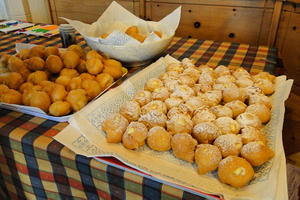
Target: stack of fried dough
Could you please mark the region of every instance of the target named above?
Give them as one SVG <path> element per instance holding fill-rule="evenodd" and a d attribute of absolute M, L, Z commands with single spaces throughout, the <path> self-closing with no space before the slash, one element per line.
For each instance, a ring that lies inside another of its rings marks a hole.
<path fill-rule="evenodd" d="M 24 49 L 19 52 L 14 57 L 6 54 L 1 55 L 0 62 L 1 66 L 7 66 L 9 72 L 0 75 L 0 102 L 12 104 L 17 104 L 36 107 L 53 116 L 64 116 L 81 109 L 91 100 L 112 84 L 115 80 L 119 79 L 126 71 L 120 62 L 105 57 L 93 50 L 85 53 L 79 45 L 70 45 L 68 49 L 60 50 L 56 47 L 46 47 L 38 45 L 30 49 Z"/>
<path fill-rule="evenodd" d="M 262 72 L 252 76 L 244 69 L 240 67 L 233 67 L 219 66 L 215 68 L 204 65 L 197 67 L 186 57 L 181 63 L 174 63 L 167 65 L 165 73 L 161 74 L 159 78 L 152 78 L 147 81 L 144 88 L 136 93 L 132 100 L 125 102 L 120 108 L 120 112 L 105 120 L 102 124 L 102 129 L 106 132 L 107 142 L 112 143 L 122 143 L 127 149 L 135 150 L 147 144 L 154 151 L 169 151 L 178 158 L 191 163 L 196 162 L 198 174 L 204 174 L 218 169 L 218 177 L 222 182 L 238 188 L 243 187 L 254 177 L 254 167 L 262 165 L 274 156 L 274 152 L 270 149 L 265 135 L 262 131 L 262 126 L 270 121 L 272 105 L 269 97 L 274 91 L 274 85 L 276 77 L 266 72 Z"/>

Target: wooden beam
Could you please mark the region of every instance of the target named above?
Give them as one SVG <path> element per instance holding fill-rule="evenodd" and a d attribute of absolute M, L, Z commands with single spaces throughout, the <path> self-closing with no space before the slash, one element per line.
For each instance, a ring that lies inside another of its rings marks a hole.
<path fill-rule="evenodd" d="M 280 18 L 283 4 L 282 0 L 276 0 L 273 13 L 272 19 L 271 26 L 268 37 L 268 46 L 274 46 L 275 44 L 275 43 L 277 32 L 279 25 Z"/>
<path fill-rule="evenodd" d="M 24 11 L 26 18 L 27 21 L 32 22 L 32 17 L 29 4 L 28 1 L 29 0 L 22 0 L 22 4 L 23 4 Z"/>
<path fill-rule="evenodd" d="M 146 2 L 145 1 L 147 0 L 139 0 L 139 10 L 140 10 L 139 14 L 140 18 L 145 19 L 146 17 L 146 11 L 145 13 L 146 9 Z"/>

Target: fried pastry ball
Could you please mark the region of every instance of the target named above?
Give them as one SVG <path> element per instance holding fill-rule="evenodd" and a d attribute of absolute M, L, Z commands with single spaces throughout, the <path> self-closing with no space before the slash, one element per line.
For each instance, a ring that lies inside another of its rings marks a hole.
<path fill-rule="evenodd" d="M 150 110 L 149 112 L 143 115 L 141 115 L 138 121 L 146 125 L 147 128 L 149 129 L 155 126 L 160 126 L 165 127 L 167 119 L 166 115 L 161 112 L 160 112 L 156 110 Z"/>
<path fill-rule="evenodd" d="M 75 77 L 71 79 L 68 86 L 67 87 L 68 92 L 69 90 L 80 89 L 82 84 L 82 80 L 81 77 Z"/>
<path fill-rule="evenodd" d="M 200 174 L 204 174 L 206 173 L 214 170 L 217 169 L 218 165 L 222 159 L 222 155 L 220 151 L 216 146 L 209 144 L 201 144 L 197 146 L 195 153 L 195 160 L 198 167 L 197 172 Z"/>
<path fill-rule="evenodd" d="M 196 95 L 195 94 L 194 90 L 186 85 L 178 85 L 175 89 L 173 93 L 169 96 L 171 97 L 175 97 L 182 98 L 183 100 L 187 100 L 191 97 Z"/>
<path fill-rule="evenodd" d="M 68 94 L 66 99 L 71 105 L 73 111 L 77 111 L 79 110 L 87 104 L 88 100 L 86 91 L 82 89 L 74 89 L 76 90 L 71 90 Z"/>
<path fill-rule="evenodd" d="M 75 67 L 80 64 L 80 58 L 77 53 L 76 53 L 73 51 L 66 51 L 68 52 L 64 53 L 63 58 L 63 62 L 65 67 L 71 69 L 77 68 Z"/>
<path fill-rule="evenodd" d="M 129 122 L 138 120 L 139 119 L 141 110 L 139 104 L 135 101 L 128 101 L 122 105 L 120 109 L 120 114 L 124 116 Z"/>
<path fill-rule="evenodd" d="M 68 48 L 69 51 L 73 51 L 78 54 L 78 55 L 81 59 L 85 59 L 85 52 L 84 51 L 79 45 L 73 44 L 74 45 L 70 45 Z"/>
<path fill-rule="evenodd" d="M 185 110 L 181 109 L 183 108 L 178 107 L 174 107 L 170 109 L 167 114 L 168 119 L 170 119 L 174 116 L 180 114 L 184 115 L 188 118 L 191 119 L 191 115 Z"/>
<path fill-rule="evenodd" d="M 171 140 L 171 145 L 174 155 L 179 158 L 192 163 L 194 162 L 195 154 L 195 152 L 194 152 L 197 145 L 197 140 L 194 139 L 190 134 L 184 133 L 178 133 L 174 135 Z"/>
<path fill-rule="evenodd" d="M 101 71 L 102 73 L 103 68 L 103 64 L 101 60 L 96 58 L 90 58 L 92 59 L 88 59 L 86 62 L 86 68 L 89 73 L 95 75 L 100 73 Z"/>
<path fill-rule="evenodd" d="M 148 135 L 148 131 L 146 127 L 143 123 L 135 122 L 131 122 L 127 128 L 125 132 L 122 137 L 122 142 L 125 147 L 129 149 L 137 149 L 145 144 L 145 141 Z"/>
<path fill-rule="evenodd" d="M 204 109 L 200 109 L 194 112 L 194 115 L 192 119 L 194 125 L 199 124 L 197 123 L 207 122 L 211 122 L 215 120 L 216 118 L 215 114 L 213 114 L 213 112 L 206 108 Z"/>
<path fill-rule="evenodd" d="M 184 69 L 181 64 L 182 63 L 173 63 L 169 64 L 166 68 L 166 72 L 171 71 L 175 71 L 179 73 L 182 73 Z"/>
<path fill-rule="evenodd" d="M 248 100 L 248 104 L 250 105 L 258 103 L 261 103 L 268 107 L 270 110 L 272 107 L 271 99 L 269 97 L 262 94 L 256 94 L 254 95 L 250 95 Z"/>
<path fill-rule="evenodd" d="M 68 76 L 71 78 L 73 78 L 79 76 L 79 72 L 78 74 L 77 70 L 73 69 L 63 68 L 60 72 L 60 76 L 65 76 L 63 75 Z"/>
<path fill-rule="evenodd" d="M 0 97 L 3 93 L 4 94 L 10 89 L 4 84 L 0 84 Z"/>
<path fill-rule="evenodd" d="M 221 181 L 222 182 L 230 185 L 237 188 L 240 188 L 247 184 L 253 177 L 254 175 L 254 171 L 252 167 L 249 162 L 242 158 L 235 156 L 228 156 L 228 157 L 224 159 L 219 163 L 218 168 L 218 175 Z"/>
<path fill-rule="evenodd" d="M 237 80 L 233 77 L 235 76 L 229 75 L 225 75 L 227 76 L 221 76 L 216 79 L 216 83 L 219 84 L 233 83 Z"/>
<path fill-rule="evenodd" d="M 235 100 L 230 102 L 229 102 L 225 104 L 225 106 L 230 108 L 232 110 L 233 114 L 233 118 L 235 118 L 240 114 L 244 112 L 245 112 L 245 111 L 247 107 L 248 106 L 241 101 L 239 100 Z"/>
<path fill-rule="evenodd" d="M 169 92 L 167 88 L 165 87 L 162 87 L 158 88 L 154 89 L 154 90 L 151 95 L 152 100 L 159 100 L 163 101 L 166 100 L 169 96 Z"/>
<path fill-rule="evenodd" d="M 259 141 L 266 145 L 267 144 L 267 140 L 263 133 L 260 130 L 250 126 L 245 126 L 241 131 L 241 136 L 243 144 L 247 144 L 251 142 L 258 141 Z"/>
<path fill-rule="evenodd" d="M 32 71 L 43 70 L 45 66 L 45 62 L 42 58 L 38 57 L 31 57 L 31 58 L 24 61 L 26 64 L 29 70 L 30 69 Z"/>
<path fill-rule="evenodd" d="M 139 106 L 143 106 L 145 105 L 151 101 L 151 92 L 150 92 L 146 90 L 140 90 L 134 95 L 133 100 L 139 103 L 141 105 Z"/>
<path fill-rule="evenodd" d="M 33 87 L 34 85 L 30 82 L 26 82 L 24 83 L 19 87 L 19 91 L 22 93 L 27 89 L 29 89 Z"/>
<path fill-rule="evenodd" d="M 236 80 L 236 85 L 243 88 L 248 87 L 253 85 L 253 81 L 249 78 L 245 77 L 243 77 Z"/>
<path fill-rule="evenodd" d="M 223 101 L 226 103 L 236 100 L 239 100 L 240 96 L 240 92 L 239 88 L 235 86 L 236 87 L 230 87 L 226 88 L 226 86 L 223 91 Z"/>
<path fill-rule="evenodd" d="M 50 55 L 54 55 L 59 56 L 59 49 L 57 47 L 49 46 L 51 47 L 46 47 L 44 51 L 45 56 L 46 58 L 50 56 Z"/>
<path fill-rule="evenodd" d="M 53 82 L 46 80 L 42 81 L 38 84 L 42 87 L 42 90 L 46 92 L 50 97 L 53 90 L 54 89 L 56 84 Z M 31 82 L 26 82 L 29 83 Z"/>
<path fill-rule="evenodd" d="M 53 102 L 57 101 L 61 101 L 64 100 L 64 99 L 67 95 L 67 91 L 66 91 L 64 86 L 59 84 L 55 84 L 55 85 L 52 91 L 50 96 L 52 101 Z M 71 103 L 70 101 L 69 103 Z"/>
<path fill-rule="evenodd" d="M 45 47 L 41 45 L 37 45 L 37 46 L 32 47 L 29 52 L 29 56 L 30 58 L 35 57 L 39 57 L 43 59 L 45 57 L 44 50 L 45 52 Z"/>
<path fill-rule="evenodd" d="M 253 78 L 254 80 L 259 79 L 267 79 L 273 83 L 274 83 L 276 78 L 273 74 L 272 76 L 269 72 L 259 72 L 259 73 L 253 76 Z"/>
<path fill-rule="evenodd" d="M 231 109 L 229 107 L 220 105 L 216 105 L 218 106 L 214 106 L 209 109 L 215 114 L 217 118 L 224 117 L 228 117 L 232 118 L 233 117 L 233 113 Z"/>
<path fill-rule="evenodd" d="M 25 65 L 23 61 L 19 58 L 14 56 L 10 56 L 7 62 L 7 66 L 9 70 L 9 71 L 13 72 L 17 72 L 21 69 L 25 67 Z"/>
<path fill-rule="evenodd" d="M 87 93 L 88 99 L 90 100 L 96 97 L 102 90 L 102 89 L 99 84 L 96 80 L 87 79 L 83 79 L 85 80 L 82 80 L 82 85 L 81 83 L 82 89 L 84 89 Z"/>
<path fill-rule="evenodd" d="M 63 116 L 68 115 L 71 111 L 71 106 L 69 102 L 65 101 L 57 101 L 53 103 L 52 103 L 49 108 L 49 113 L 54 116 Z"/>
<path fill-rule="evenodd" d="M 94 50 L 89 51 L 86 55 L 86 60 L 88 60 L 94 58 L 100 59 L 102 61 L 105 59 L 98 53 Z"/>
<path fill-rule="evenodd" d="M 262 89 L 258 87 L 254 86 L 250 86 L 246 88 L 247 94 L 248 96 L 255 95 L 263 95 Z"/>
<path fill-rule="evenodd" d="M 145 114 L 151 110 L 156 110 L 161 112 L 165 114 L 167 113 L 167 108 L 165 103 L 159 100 L 153 100 L 155 101 L 151 101 L 147 104 L 141 108 L 141 114 Z"/>
<path fill-rule="evenodd" d="M 217 66 L 214 70 L 214 74 L 217 76 L 215 77 L 219 77 L 229 75 L 231 74 L 229 69 L 223 65 L 221 65 Z"/>
<path fill-rule="evenodd" d="M 145 90 L 147 90 L 151 92 L 155 91 L 154 90 L 163 86 L 163 82 L 160 80 L 156 78 L 152 78 L 148 80 L 145 85 Z"/>
<path fill-rule="evenodd" d="M 240 124 L 241 128 L 243 128 L 247 126 L 251 126 L 257 128 L 261 128 L 262 124 L 262 123 L 259 118 L 255 114 L 247 112 L 245 112 L 237 116 L 236 121 Z"/>
<path fill-rule="evenodd" d="M 219 104 L 221 102 L 222 98 L 222 92 L 219 90 L 210 90 L 212 91 L 208 91 L 203 94 L 205 95 L 198 95 L 203 97 L 202 98 L 202 99 L 206 105 L 210 106 L 214 106 Z"/>
<path fill-rule="evenodd" d="M 242 143 L 241 137 L 239 135 L 231 134 L 225 134 L 227 135 L 222 135 L 215 139 L 217 140 L 214 141 L 214 145 L 218 147 L 221 152 L 223 157 L 226 157 L 231 155 L 234 156 L 238 156 L 240 153 L 241 148 L 243 144 Z"/>
<path fill-rule="evenodd" d="M 24 81 L 20 73 L 14 72 L 12 72 L 8 74 L 9 75 L 5 77 L 5 82 L 7 86 L 11 89 L 16 89 L 17 91 Z"/>
<path fill-rule="evenodd" d="M 147 139 L 147 143 L 149 147 L 153 150 L 160 151 L 166 151 L 170 150 L 171 146 L 171 139 L 172 137 L 170 133 L 166 131 L 163 127 L 159 126 L 152 127 L 149 131 Z"/>
<path fill-rule="evenodd" d="M 65 87 L 67 87 L 69 84 L 71 80 L 72 79 L 68 76 L 59 76 L 55 81 L 55 83 L 62 85 Z"/>
<path fill-rule="evenodd" d="M 260 120 L 263 123 L 267 123 L 270 119 L 271 115 L 270 111 L 265 105 L 260 103 L 256 103 L 256 104 L 249 105 L 246 110 L 246 112 L 252 113 L 256 115 Z"/>
<path fill-rule="evenodd" d="M 0 67 L 7 67 L 8 63 L 8 60 L 11 59 L 9 58 L 13 56 L 10 55 L 5 53 L 1 53 L 0 56 Z"/>
<path fill-rule="evenodd" d="M 181 98 L 171 97 L 167 99 L 166 98 L 165 103 L 166 105 L 168 110 L 169 110 L 174 107 L 178 107 L 182 102 L 183 104 L 183 100 Z"/>
<path fill-rule="evenodd" d="M 105 60 L 104 61 L 104 67 L 103 72 L 105 73 L 109 73 L 115 80 L 120 78 L 123 74 L 122 68 L 122 64 L 120 62 L 113 59 L 107 59 Z"/>
<path fill-rule="evenodd" d="M 241 77 L 245 78 L 244 77 L 250 78 L 251 77 L 248 71 L 241 67 L 237 68 L 239 69 L 234 70 L 233 75 L 236 79 L 243 78 Z"/>
<path fill-rule="evenodd" d="M 87 72 L 86 63 L 86 61 L 81 59 L 79 64 L 76 69 L 77 69 L 79 73 L 82 73 Z"/>
<path fill-rule="evenodd" d="M 192 135 L 196 138 L 199 143 L 203 143 L 206 144 L 210 143 L 217 138 L 220 134 L 218 127 L 213 123 L 211 122 L 201 122 L 203 123 L 198 123 L 198 124 L 194 126 Z"/>
<path fill-rule="evenodd" d="M 201 74 L 199 70 L 193 67 L 187 67 L 189 68 L 185 68 L 182 74 L 184 75 L 188 75 L 189 76 L 193 79 L 195 83 L 199 80 L 200 74 Z"/>
<path fill-rule="evenodd" d="M 63 63 L 60 57 L 56 55 L 49 55 L 46 60 L 46 66 L 47 70 L 51 73 L 55 73 L 54 74 L 58 73 L 62 70 L 63 66 Z"/>
<path fill-rule="evenodd" d="M 217 118 L 215 121 L 216 126 L 220 129 L 220 132 L 222 135 L 227 134 L 238 134 L 240 130 L 240 126 L 238 122 L 229 117 L 219 117 L 221 118 Z"/>
<path fill-rule="evenodd" d="M 47 113 L 50 105 L 51 103 L 49 96 L 46 92 L 42 91 L 35 91 L 32 93 L 32 97 L 30 99 L 30 103 L 29 105 L 31 106 L 40 108 L 42 110 Z"/>
<path fill-rule="evenodd" d="M 178 114 L 173 116 L 166 122 L 167 128 L 168 131 L 173 135 L 177 133 L 186 133 L 191 134 L 193 127 L 193 123 L 189 118 L 182 114 Z"/>
<path fill-rule="evenodd" d="M 193 87 L 195 83 L 194 79 L 190 76 L 188 75 L 181 74 L 180 76 L 179 74 L 179 81 L 178 79 L 179 84 L 184 85 L 186 85 L 190 87 Z"/>
<path fill-rule="evenodd" d="M 269 160 L 274 156 L 274 152 L 267 146 L 261 142 L 259 141 L 255 141 L 244 145 L 241 150 L 241 156 L 251 163 L 254 166 L 259 166 L 263 164 Z"/>
<path fill-rule="evenodd" d="M 21 51 L 16 54 L 16 58 L 17 57 L 21 59 L 24 60 L 29 58 L 29 54 L 30 50 L 28 49 L 22 49 Z"/>
<path fill-rule="evenodd" d="M 256 79 L 254 85 L 255 86 L 261 88 L 264 94 L 266 95 L 270 95 L 274 93 L 275 89 L 274 85 L 273 84 L 270 80 L 266 79 Z"/>
<path fill-rule="evenodd" d="M 127 119 L 121 115 L 122 114 L 117 113 L 104 121 L 102 124 L 102 128 L 106 133 L 107 142 L 112 143 L 118 143 L 122 141 L 122 137 L 129 123 Z"/>
<path fill-rule="evenodd" d="M 102 73 L 96 76 L 96 80 L 99 84 L 102 90 L 106 89 L 107 88 L 111 85 L 112 85 L 114 81 L 113 77 L 110 74 L 106 73 Z"/>
<path fill-rule="evenodd" d="M 23 104 L 28 106 L 30 105 L 30 101 L 32 97 L 34 91 L 42 91 L 42 87 L 39 85 L 35 85 L 29 88 L 24 90 L 22 97 L 22 102 Z"/>
<path fill-rule="evenodd" d="M 32 82 L 34 84 L 39 84 L 41 81 L 48 80 L 48 74 L 46 72 L 42 71 L 36 71 L 32 73 L 28 76 L 27 80 L 28 82 Z"/>
<path fill-rule="evenodd" d="M 5 93 L 0 96 L 0 102 L 11 104 L 21 104 L 22 102 L 22 94 L 17 91 L 13 89 L 8 89 Z"/>

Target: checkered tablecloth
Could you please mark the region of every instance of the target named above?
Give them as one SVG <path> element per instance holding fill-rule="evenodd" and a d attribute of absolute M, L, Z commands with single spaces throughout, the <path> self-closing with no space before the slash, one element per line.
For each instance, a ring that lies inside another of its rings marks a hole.
<path fill-rule="evenodd" d="M 0 199 L 123 199 L 207 199 L 191 192 L 168 185 L 120 168 L 89 158 L 75 154 L 52 138 L 56 134 L 65 127 L 68 123 L 60 123 L 21 113 L 0 109 Z M 260 46 L 254 46 L 242 44 L 195 39 L 188 39 L 175 37 L 165 54 L 169 54 L 180 60 L 187 56 L 196 60 L 196 65 L 205 64 L 216 66 L 221 64 L 242 66 L 253 73 L 264 71 L 274 72 L 276 59 L 276 49 Z M 44 38 L 34 36 L 18 35 L 14 33 L 4 34 L 0 32 L 0 52 L 15 54 L 15 42 L 22 42 L 61 47 L 60 37 Z M 82 37 L 77 34 L 77 41 L 84 48 L 88 48 Z M 132 68 L 127 75 L 132 75 L 138 68 Z"/>

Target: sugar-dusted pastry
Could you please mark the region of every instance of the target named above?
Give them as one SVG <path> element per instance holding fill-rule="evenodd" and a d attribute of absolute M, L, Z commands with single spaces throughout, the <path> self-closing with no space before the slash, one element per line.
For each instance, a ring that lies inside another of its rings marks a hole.
<path fill-rule="evenodd" d="M 160 151 L 166 151 L 170 150 L 171 146 L 171 138 L 172 138 L 171 134 L 162 127 L 160 126 L 156 126 L 152 128 L 151 128 L 148 133 L 147 142 L 148 146 L 153 150 Z"/>
<path fill-rule="evenodd" d="M 203 72 L 202 72 L 199 77 L 198 83 L 201 84 L 207 84 L 212 86 L 214 84 L 215 80 L 213 73 L 213 71 L 209 72 L 205 72 L 207 71 Z M 211 69 L 210 67 L 209 69 Z"/>
<path fill-rule="evenodd" d="M 96 58 L 92 58 L 86 61 L 86 66 L 88 73 L 95 75 L 101 73 L 103 69 L 103 64 L 101 60 Z"/>
<path fill-rule="evenodd" d="M 106 59 L 105 61 L 104 59 L 103 65 L 104 63 L 104 67 L 103 71 L 104 73 L 108 73 L 116 80 L 120 78 L 123 74 L 122 65 L 119 61 L 112 59 Z"/>
<path fill-rule="evenodd" d="M 30 104 L 29 105 L 31 106 L 40 108 L 42 110 L 47 113 L 50 105 L 51 103 L 49 95 L 47 93 L 43 91 L 34 91 L 30 100 Z"/>
<path fill-rule="evenodd" d="M 146 127 L 143 123 L 135 122 L 131 122 L 127 128 L 125 132 L 122 137 L 122 142 L 125 147 L 129 149 L 137 149 L 145 144 L 145 141 L 148 135 L 148 131 Z"/>
<path fill-rule="evenodd" d="M 59 84 L 55 84 L 54 88 L 53 88 L 51 93 L 50 96 L 52 102 L 64 100 L 68 93 L 66 92 L 68 91 L 66 91 L 64 86 Z"/>
<path fill-rule="evenodd" d="M 233 87 L 228 87 L 227 89 L 226 85 L 223 91 L 223 101 L 226 103 L 236 100 L 239 100 L 240 96 L 240 90 L 237 86 Z"/>
<path fill-rule="evenodd" d="M 140 104 L 140 106 L 144 106 L 145 105 L 151 101 L 151 92 L 150 92 L 146 90 L 140 90 L 134 95 L 133 100 L 134 100 Z"/>
<path fill-rule="evenodd" d="M 203 143 L 206 144 L 210 143 L 218 137 L 219 137 L 220 134 L 219 129 L 213 122 L 201 122 L 203 123 L 198 123 L 198 124 L 194 126 L 192 135 L 199 143 Z"/>
<path fill-rule="evenodd" d="M 106 73 L 100 73 L 102 74 L 98 74 L 96 77 L 96 80 L 99 84 L 101 88 L 101 90 L 103 90 L 107 88 L 113 84 L 114 80 L 112 76 L 110 74 Z"/>
<path fill-rule="evenodd" d="M 200 83 L 194 84 L 194 86 L 192 87 L 195 92 L 197 95 L 203 93 L 207 92 L 213 89 L 213 86 L 209 84 L 205 83 L 207 82 L 204 82 Z"/>
<path fill-rule="evenodd" d="M 46 58 L 50 56 L 50 55 L 54 55 L 59 56 L 59 49 L 57 47 L 53 46 L 48 46 L 50 47 L 46 47 L 44 51 L 44 54 Z"/>
<path fill-rule="evenodd" d="M 247 87 L 246 88 L 247 94 L 248 96 L 253 95 L 259 95 L 263 94 L 262 89 L 256 86 L 249 86 Z"/>
<path fill-rule="evenodd" d="M 151 110 L 145 114 L 141 115 L 138 121 L 146 125 L 147 128 L 149 129 L 155 126 L 158 126 L 165 127 L 167 119 L 166 115 L 163 113 L 156 110 Z"/>
<path fill-rule="evenodd" d="M 229 102 L 225 104 L 225 106 L 230 108 L 232 110 L 233 114 L 233 118 L 235 118 L 240 114 L 244 112 L 245 112 L 245 111 L 247 107 L 247 105 L 241 101 L 239 100 L 235 100 L 230 102 Z"/>
<path fill-rule="evenodd" d="M 0 102 L 11 104 L 21 104 L 22 102 L 22 94 L 19 92 L 13 89 L 9 89 L 4 92 L 6 93 L 3 93 L 0 97 Z"/>
<path fill-rule="evenodd" d="M 217 84 L 215 83 L 212 88 L 214 89 L 212 90 L 219 90 L 223 91 L 225 88 L 236 87 L 236 84 L 231 82 L 224 84 Z"/>
<path fill-rule="evenodd" d="M 63 57 L 63 62 L 65 67 L 71 69 L 77 68 L 75 67 L 80 64 L 80 58 L 78 54 L 73 51 L 68 51 L 64 53 L 62 59 Z"/>
<path fill-rule="evenodd" d="M 209 144 L 199 144 L 196 149 L 195 154 L 195 161 L 197 165 L 197 172 L 200 174 L 204 174 L 211 171 L 216 170 L 219 164 L 219 163 L 222 159 L 222 155 L 220 151 L 216 146 Z"/>
<path fill-rule="evenodd" d="M 262 124 L 262 123 L 259 118 L 255 114 L 247 112 L 245 112 L 237 116 L 236 121 L 240 124 L 241 128 L 243 128 L 247 126 L 251 126 L 257 128 L 261 128 Z"/>
<path fill-rule="evenodd" d="M 251 76 L 248 71 L 241 67 L 237 69 L 232 73 L 235 78 L 238 79 L 243 77 L 243 78 L 247 77 L 245 78 L 250 78 Z"/>
<path fill-rule="evenodd" d="M 165 87 L 162 87 L 154 89 L 151 95 L 152 100 L 158 100 L 165 101 L 168 97 L 169 99 L 169 90 Z"/>
<path fill-rule="evenodd" d="M 166 72 L 171 71 L 175 71 L 179 73 L 182 73 L 184 69 L 185 68 L 183 68 L 181 63 L 173 63 L 169 64 L 166 68 Z"/>
<path fill-rule="evenodd" d="M 152 92 L 157 88 L 159 88 L 163 86 L 163 82 L 160 80 L 156 78 L 152 78 L 148 80 L 145 85 L 145 90 L 147 90 L 151 92 Z"/>
<path fill-rule="evenodd" d="M 215 123 L 220 130 L 220 132 L 222 135 L 227 134 L 238 134 L 240 130 L 240 126 L 238 122 L 229 117 L 220 117 L 215 120 Z"/>
<path fill-rule="evenodd" d="M 165 114 L 167 113 L 167 107 L 165 103 L 159 100 L 152 100 L 154 101 L 150 101 L 148 104 L 144 105 L 141 109 L 141 114 L 145 114 L 151 110 L 156 110 Z"/>
<path fill-rule="evenodd" d="M 177 106 L 179 107 L 173 107 L 168 111 L 167 115 L 168 119 L 169 119 L 176 115 L 180 114 L 184 115 L 188 118 L 191 119 L 191 113 L 189 113 L 187 109 L 186 111 L 184 106 L 179 106 L 181 107 Z"/>
<path fill-rule="evenodd" d="M 191 134 L 193 127 L 193 122 L 186 116 L 182 114 L 178 114 L 173 116 L 166 122 L 167 128 L 168 131 L 173 135 L 177 133 L 186 133 Z"/>
<path fill-rule="evenodd" d="M 221 84 L 232 83 L 236 82 L 236 80 L 234 76 L 230 75 L 224 75 L 226 76 L 221 76 L 217 78 L 215 82 L 218 84 Z"/>
<path fill-rule="evenodd" d="M 63 66 L 63 63 L 60 57 L 56 55 L 49 55 L 46 60 L 46 69 L 51 73 L 58 73 L 62 70 Z"/>
<path fill-rule="evenodd" d="M 194 162 L 195 154 L 195 149 L 197 145 L 197 141 L 189 134 L 185 133 L 178 133 L 174 135 L 171 140 L 171 145 L 174 155 L 179 158 L 192 163 Z"/>
<path fill-rule="evenodd" d="M 71 106 L 69 102 L 65 101 L 57 101 L 53 103 L 52 103 L 49 108 L 49 113 L 54 116 L 63 116 L 68 115 L 71 111 Z"/>
<path fill-rule="evenodd" d="M 139 104 L 135 101 L 128 101 L 124 103 L 123 104 L 120 109 L 120 114 L 124 116 L 129 122 L 138 120 L 140 116 L 141 110 Z"/>
<path fill-rule="evenodd" d="M 102 124 L 102 129 L 106 132 L 106 136 L 107 142 L 112 143 L 118 143 L 122 141 L 122 137 L 125 131 L 129 124 L 128 120 L 124 117 L 121 114 L 117 113 L 105 120 Z"/>
<path fill-rule="evenodd" d="M 197 81 L 198 81 L 201 73 L 199 70 L 193 67 L 189 67 L 185 69 L 182 74 L 185 75 L 187 75 L 191 77 L 192 78 L 193 78 L 195 84 Z"/>
<path fill-rule="evenodd" d="M 96 97 L 102 90 L 102 89 L 99 83 L 95 80 L 88 79 L 84 79 L 83 81 L 82 79 L 82 85 L 81 83 L 82 89 L 83 89 L 87 92 L 88 100 L 90 100 Z"/>
<path fill-rule="evenodd" d="M 236 83 L 236 85 L 243 88 L 248 87 L 253 85 L 254 83 L 251 79 L 246 77 L 242 77 L 242 78 L 237 79 L 235 83 Z"/>
<path fill-rule="evenodd" d="M 242 147 L 243 144 L 240 136 L 239 135 L 231 134 L 225 134 L 227 135 L 222 135 L 215 139 L 214 144 L 215 145 L 219 148 L 221 152 L 223 157 L 226 157 L 231 155 L 234 156 L 238 156 Z"/>
<path fill-rule="evenodd" d="M 231 74 L 229 69 L 223 65 L 221 65 L 217 66 L 214 70 L 214 73 L 216 76 L 217 77 L 229 75 Z"/>
<path fill-rule="evenodd" d="M 269 72 L 259 72 L 259 73 L 253 76 L 253 78 L 254 80 L 259 79 L 267 79 L 273 83 L 274 83 L 276 78 L 273 74 L 272 76 Z"/>
<path fill-rule="evenodd" d="M 174 107 L 178 107 L 182 102 L 183 104 L 183 100 L 181 98 L 173 97 L 169 97 L 171 98 L 167 98 L 165 101 L 165 105 L 166 104 L 168 110 L 169 110 Z"/>
<path fill-rule="evenodd" d="M 71 80 L 72 79 L 68 76 L 60 76 L 56 78 L 55 83 L 62 85 L 65 87 L 67 87 L 69 84 Z"/>
<path fill-rule="evenodd" d="M 72 69 L 64 68 L 60 71 L 60 76 L 64 75 L 68 76 L 72 78 L 79 76 L 79 74 L 76 69 Z"/>
<path fill-rule="evenodd" d="M 219 105 L 217 105 L 210 108 L 210 110 L 213 111 L 211 112 L 215 114 L 217 118 L 224 117 L 228 117 L 232 118 L 233 116 L 233 112 L 230 107 Z"/>
<path fill-rule="evenodd" d="M 254 86 L 261 88 L 264 94 L 266 95 L 270 95 L 274 93 L 275 89 L 274 85 L 270 80 L 266 79 L 255 79 L 254 82 Z"/>
<path fill-rule="evenodd" d="M 33 57 L 24 61 L 28 69 L 32 70 L 30 71 L 44 70 L 45 66 L 45 62 L 42 58 L 38 57 Z"/>
<path fill-rule="evenodd" d="M 179 78 L 178 80 L 179 84 L 184 85 L 186 85 L 190 87 L 194 87 L 192 86 L 194 85 L 196 81 L 190 76 L 186 74 L 181 74 L 180 73 Z"/>
<path fill-rule="evenodd" d="M 207 122 L 211 122 L 215 120 L 216 118 L 215 114 L 207 108 L 203 108 L 205 109 L 199 109 L 194 112 L 194 115 L 192 119 L 194 125 L 199 124 L 197 123 Z"/>
<path fill-rule="evenodd" d="M 267 140 L 263 133 L 258 129 L 250 126 L 247 126 L 241 129 L 241 136 L 243 144 L 245 144 L 256 141 L 260 141 L 264 144 L 267 144 Z"/>
<path fill-rule="evenodd" d="M 38 84 L 42 81 L 44 80 L 48 80 L 48 74 L 46 72 L 42 71 L 36 71 L 32 73 L 28 76 L 27 80 L 28 82 L 32 82 L 34 84 Z"/>
<path fill-rule="evenodd" d="M 190 98 L 185 102 L 186 103 L 181 105 L 186 105 L 191 112 L 192 113 L 199 108 L 205 106 L 206 104 L 204 103 L 202 98 L 197 96 L 195 96 Z"/>
<path fill-rule="evenodd" d="M 228 184 L 236 188 L 240 188 L 247 184 L 253 177 L 254 175 L 254 171 L 250 163 L 244 159 L 236 156 L 228 156 L 228 157 L 224 159 L 219 163 L 218 168 L 218 175 L 222 183 Z"/>
<path fill-rule="evenodd" d="M 249 105 L 246 110 L 246 112 L 252 113 L 256 115 L 260 120 L 262 123 L 266 123 L 270 120 L 271 114 L 269 108 L 266 107 L 265 104 L 260 103 L 256 103 L 256 104 Z"/>
<path fill-rule="evenodd" d="M 171 93 L 174 92 L 175 88 L 179 85 L 179 81 L 176 79 L 164 79 L 163 81 L 164 85 Z"/>
<path fill-rule="evenodd" d="M 160 75 L 159 78 L 161 81 L 167 80 L 167 79 L 171 80 L 175 80 L 178 79 L 179 75 L 180 74 L 176 71 L 169 71 L 167 72 L 166 72 Z"/>
<path fill-rule="evenodd" d="M 181 64 L 182 62 L 182 66 L 184 67 L 184 69 L 191 67 L 195 67 L 194 62 L 194 60 L 188 58 L 184 58 L 183 60 L 182 58 Z"/>
<path fill-rule="evenodd" d="M 68 94 L 66 98 L 67 101 L 71 104 L 72 110 L 76 112 L 77 111 L 84 107 L 87 104 L 88 100 L 87 94 L 85 90 L 81 89 L 74 89 L 76 90 L 71 90 Z"/>
<path fill-rule="evenodd" d="M 203 94 L 205 95 L 201 95 L 202 99 L 206 105 L 210 106 L 214 106 L 219 104 L 221 102 L 222 98 L 222 92 L 219 90 L 210 90 L 212 91 L 207 91 L 207 92 Z M 198 96 L 200 96 L 199 93 Z"/>
<path fill-rule="evenodd" d="M 271 99 L 267 96 L 266 96 L 263 94 L 253 94 L 255 95 L 250 95 L 248 100 L 248 104 L 250 105 L 258 103 L 261 103 L 268 107 L 270 110 L 272 107 Z"/>
<path fill-rule="evenodd" d="M 244 145 L 241 150 L 241 156 L 251 163 L 254 166 L 259 166 L 263 164 L 269 160 L 274 156 L 274 152 L 267 146 L 261 142 L 259 141 L 255 141 Z"/>

